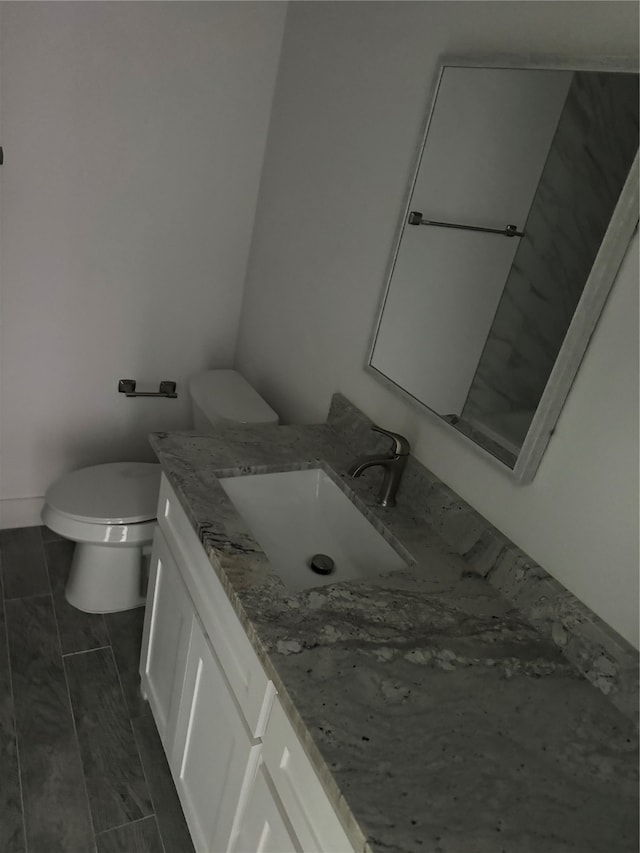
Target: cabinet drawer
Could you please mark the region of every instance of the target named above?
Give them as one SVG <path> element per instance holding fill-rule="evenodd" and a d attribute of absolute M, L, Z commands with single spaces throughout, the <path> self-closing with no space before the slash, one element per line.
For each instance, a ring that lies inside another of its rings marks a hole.
<path fill-rule="evenodd" d="M 194 602 L 198 602 L 198 614 L 253 736 L 262 737 L 275 691 L 274 686 L 267 676 L 198 538 L 167 479 L 162 475 L 158 511 L 158 522 L 174 555 L 184 581 Z"/>
<path fill-rule="evenodd" d="M 277 697 L 275 697 L 263 741 L 263 760 L 295 833 L 305 853 L 352 853 L 353 848 L 323 787 Z"/>

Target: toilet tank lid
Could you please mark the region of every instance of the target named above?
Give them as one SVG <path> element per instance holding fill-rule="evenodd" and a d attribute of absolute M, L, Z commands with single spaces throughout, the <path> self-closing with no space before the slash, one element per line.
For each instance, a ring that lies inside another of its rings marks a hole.
<path fill-rule="evenodd" d="M 214 424 L 217 419 L 223 419 L 240 423 L 278 423 L 279 419 L 277 414 L 239 373 L 232 369 L 209 370 L 191 378 L 189 382 L 189 390 L 193 401 Z"/>

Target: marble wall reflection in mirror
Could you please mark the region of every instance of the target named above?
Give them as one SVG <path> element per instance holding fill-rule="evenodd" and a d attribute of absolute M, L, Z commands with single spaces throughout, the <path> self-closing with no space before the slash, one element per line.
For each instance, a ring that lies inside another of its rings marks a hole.
<path fill-rule="evenodd" d="M 368 364 L 375 373 L 406 396 L 428 408 L 511 469 L 521 483 L 532 479 L 637 222 L 638 74 L 626 64 L 617 70 L 499 66 L 448 60 L 441 66 L 375 329 Z"/>

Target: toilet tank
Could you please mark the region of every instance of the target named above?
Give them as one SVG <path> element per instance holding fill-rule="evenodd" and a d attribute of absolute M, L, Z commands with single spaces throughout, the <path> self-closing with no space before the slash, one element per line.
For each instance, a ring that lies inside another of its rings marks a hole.
<path fill-rule="evenodd" d="M 246 380 L 237 371 L 226 369 L 206 371 L 189 379 L 189 391 L 191 398 L 194 429 L 201 432 L 209 432 L 217 426 L 236 424 L 278 424 L 279 417 Z"/>

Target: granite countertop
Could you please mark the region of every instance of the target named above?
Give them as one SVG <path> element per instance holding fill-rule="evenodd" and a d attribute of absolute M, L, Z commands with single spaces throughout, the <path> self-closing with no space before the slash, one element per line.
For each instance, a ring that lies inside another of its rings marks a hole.
<path fill-rule="evenodd" d="M 357 851 L 451 853 L 638 853 L 638 739 L 635 725 L 575 669 L 555 644 L 536 630 L 513 605 L 467 565 L 432 527 L 417 519 L 407 504 L 385 510 L 375 507 L 376 472 L 353 481 L 343 476 L 354 455 L 330 425 L 225 428 L 208 437 L 191 433 L 155 433 L 151 443 L 231 600 Z M 320 466 L 333 477 L 384 534 L 416 561 L 410 568 L 363 582 L 338 583 L 294 594 L 284 587 L 219 484 L 217 477 L 298 469 Z"/>

